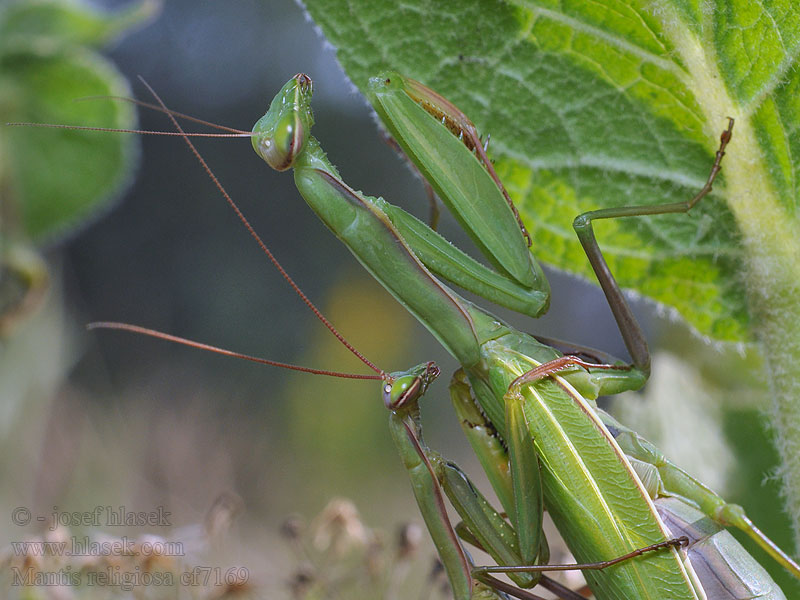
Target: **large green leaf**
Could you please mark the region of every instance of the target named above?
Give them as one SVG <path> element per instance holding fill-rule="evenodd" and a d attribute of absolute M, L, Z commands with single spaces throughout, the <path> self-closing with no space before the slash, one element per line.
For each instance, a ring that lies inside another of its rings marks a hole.
<path fill-rule="evenodd" d="M 536 254 L 545 262 L 576 273 L 590 273 L 569 223 L 578 212 L 609 206 L 684 200 L 694 195 L 706 179 L 727 115 L 736 118 L 736 128 L 715 193 L 690 215 L 619 220 L 598 224 L 598 239 L 622 285 L 676 309 L 698 332 L 718 340 L 761 343 L 774 395 L 775 428 L 783 459 L 789 508 L 800 533 L 800 372 L 796 358 L 800 349 L 800 231 L 797 214 L 800 122 L 800 13 L 791 0 L 761 2 L 668 0 L 529 1 L 461 0 L 448 2 L 372 0 L 306 0 L 307 9 L 337 50 L 338 57 L 353 82 L 363 90 L 369 76 L 385 68 L 396 69 L 433 87 L 460 106 L 492 140 L 490 152 L 533 234 Z"/>

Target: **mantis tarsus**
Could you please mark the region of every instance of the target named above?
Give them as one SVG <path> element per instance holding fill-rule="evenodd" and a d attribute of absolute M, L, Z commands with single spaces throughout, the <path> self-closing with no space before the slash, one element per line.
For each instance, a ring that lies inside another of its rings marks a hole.
<path fill-rule="evenodd" d="M 457 109 L 423 86 L 393 73 L 371 80 L 370 98 L 389 130 L 500 272 L 493 272 L 457 250 L 421 222 L 381 199 L 362 196 L 346 186 L 311 135 L 311 80 L 300 74 L 285 85 L 253 132 L 253 147 L 274 169 L 294 168 L 296 185 L 311 207 L 362 263 L 463 365 L 451 386 L 451 395 L 464 428 L 508 516 L 508 521 L 491 508 L 460 471 L 422 444 L 417 402 L 437 373 L 429 363 L 391 376 L 373 367 L 384 381 L 385 402 L 392 411 L 392 431 L 415 487 L 415 493 L 459 600 L 495 594 L 489 587 L 475 587 L 474 578 L 524 599 L 537 596 L 492 579 L 491 572 L 511 572 L 516 584 L 526 587 L 550 581 L 539 577 L 548 559 L 547 543 L 541 533 L 541 514 L 546 506 L 575 557 L 583 564 L 622 557 L 653 545 L 667 545 L 674 532 L 664 522 L 675 525 L 697 506 L 721 523 L 739 526 L 763 545 L 777 560 L 798 574 L 800 569 L 751 525 L 739 508 L 729 504 L 658 455 L 657 450 L 593 406 L 596 396 L 641 387 L 649 369 L 649 354 L 643 337 L 602 257 L 591 228 L 592 219 L 686 211 L 710 190 L 733 126 L 725 131 L 706 187 L 687 203 L 602 210 L 576 218 L 576 230 L 605 292 L 633 360 L 633 366 L 590 363 L 564 356 L 532 337 L 511 328 L 465 300 L 436 279 L 431 271 L 498 303 L 535 317 L 545 311 L 550 298 L 546 280 L 531 256 L 502 187 L 485 156 L 482 163 L 474 156 L 475 144 L 467 145 L 454 134 L 470 123 Z M 700 558 L 688 560 L 676 547 L 586 574 L 596 598 L 745 598 L 750 596 L 718 596 L 700 575 Z M 745 589 L 761 586 L 761 598 L 784 597 L 762 569 L 734 541 L 726 541 L 722 559 L 706 570 L 721 580 L 733 573 Z M 489 552 L 500 567 L 473 570 L 442 508 L 440 485 L 464 519 L 463 536 Z M 672 494 L 681 499 L 681 507 L 663 508 L 661 498 Z M 730 557 L 746 567 L 735 573 Z"/>

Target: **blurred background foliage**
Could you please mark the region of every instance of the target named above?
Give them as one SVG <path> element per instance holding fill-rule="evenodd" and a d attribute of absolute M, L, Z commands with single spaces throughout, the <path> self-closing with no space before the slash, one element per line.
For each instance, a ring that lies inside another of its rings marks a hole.
<path fill-rule="evenodd" d="M 47 517 L 55 510 L 90 510 L 97 505 L 125 506 L 137 511 L 165 505 L 178 525 L 202 522 L 221 492 L 236 492 L 245 507 L 221 562 L 249 567 L 262 597 L 290 597 L 298 564 L 278 532 L 288 513 L 317 514 L 333 497 L 351 497 L 365 521 L 391 533 L 398 524 L 417 518 L 406 476 L 393 451 L 376 385 L 285 373 L 118 332 L 84 332 L 86 322 L 123 320 L 255 355 L 324 368 L 358 370 L 359 365 L 310 315 L 259 252 L 178 139 L 141 138 L 141 157 L 131 176 L 113 167 L 137 156 L 131 137 L 0 128 L 3 253 L 15 242 L 45 259 L 51 283 L 37 313 L 18 321 L 0 343 L 0 516 L 21 505 Z M 64 25 L 58 42 L 39 42 L 54 30 L 31 31 L 23 21 L 0 30 L 0 107 L 4 119 L 86 124 L 92 118 L 112 127 L 133 123 L 129 105 L 104 101 L 71 102 L 77 96 L 127 93 L 126 78 L 139 99 L 150 100 L 135 78 L 139 74 L 176 110 L 248 130 L 283 83 L 300 70 L 315 81 L 315 133 L 349 184 L 425 215 L 427 207 L 423 187 L 379 136 L 366 103 L 346 80 L 330 48 L 290 0 L 243 0 L 232 3 L 165 2 L 158 19 L 119 38 L 120 30 L 146 15 L 153 5 L 110 0 L 101 4 L 118 15 L 106 21 L 53 20 Z M 614 401 L 623 418 L 666 447 L 690 471 L 699 464 L 718 490 L 747 507 L 756 522 L 784 547 L 792 545 L 772 472 L 777 461 L 762 420 L 763 384 L 751 364 L 759 358 L 738 348 L 706 346 L 682 324 L 664 317 L 654 305 L 639 301 L 634 307 L 658 356 L 647 393 Z M 304 205 L 289 175 L 270 172 L 244 140 L 207 140 L 198 145 L 215 172 L 305 291 L 362 352 L 389 371 L 432 358 L 451 374 L 456 364 L 359 266 Z M 554 299 L 552 310 L 535 324 L 505 312 L 501 315 L 521 328 L 626 355 L 602 295 L 592 285 L 549 269 Z M 423 407 L 427 440 L 480 480 L 479 470 L 452 416 L 443 376 Z M 66 48 L 91 62 L 110 79 L 89 91 L 89 76 L 69 75 L 59 97 L 45 94 L 40 59 L 18 57 L 49 50 L 62 57 Z M 53 197 L 100 190 L 99 198 L 61 217 Z M 17 527 L 5 516 L 0 519 L 1 545 L 41 533 L 35 526 Z M 167 119 L 146 111 L 139 116 L 142 129 L 170 130 Z M 17 204 L 27 188 L 46 197 L 39 209 Z M 448 218 L 443 229 L 460 246 L 470 245 Z M 764 560 L 790 595 L 795 585 Z M 49 4 L 3 0 L 2 9 Z M 117 184 L 133 180 L 122 202 Z M 109 63 L 94 52 L 103 43 Z M 33 39 L 36 51 L 18 49 Z"/>

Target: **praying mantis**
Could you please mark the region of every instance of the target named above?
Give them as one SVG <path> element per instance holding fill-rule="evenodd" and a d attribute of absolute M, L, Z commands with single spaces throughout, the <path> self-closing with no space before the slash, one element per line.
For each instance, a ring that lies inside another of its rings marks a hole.
<path fill-rule="evenodd" d="M 300 74 L 283 88 L 254 129 L 253 145 L 259 155 L 278 171 L 294 167 L 295 183 L 308 204 L 375 278 L 430 330 L 462 365 L 450 392 L 467 435 L 491 481 L 517 536 L 517 546 L 491 547 L 490 532 L 507 541 L 509 534 L 501 524 L 479 526 L 469 517 L 492 510 L 458 506 L 462 499 L 440 458 L 422 447 L 416 403 L 433 378 L 428 365 L 391 379 L 402 382 L 402 394 L 386 383 L 387 407 L 393 410 L 392 432 L 414 481 L 439 480 L 477 542 L 500 563 L 502 551 L 518 550 L 519 565 L 531 565 L 548 555 L 542 544 L 540 515 L 544 504 L 579 563 L 622 556 L 670 537 L 651 499 L 661 495 L 682 497 L 722 524 L 736 525 L 757 540 L 777 560 L 798 575 L 798 566 L 760 533 L 737 506 L 731 505 L 663 458 L 653 446 L 597 409 L 591 402 L 599 395 L 642 387 L 649 371 L 649 354 L 644 338 L 604 260 L 592 232 L 591 220 L 687 211 L 711 190 L 734 125 L 732 120 L 723 134 L 706 186 L 688 203 L 608 209 L 578 216 L 574 227 L 605 293 L 634 364 L 593 364 L 558 352 L 530 336 L 517 332 L 447 289 L 430 271 L 503 305 L 536 317 L 546 310 L 550 294 L 541 272 L 530 256 L 508 200 L 467 119 L 440 95 L 393 72 L 370 80 L 370 100 L 389 131 L 502 275 L 507 287 L 485 294 L 486 281 L 497 275 L 459 252 L 419 221 L 381 199 L 360 195 L 343 183 L 309 131 L 313 122 L 310 109 L 311 80 Z M 586 575 L 597 598 L 660 598 L 705 597 L 705 592 L 693 569 L 672 549 Z M 457 598 L 470 598 L 470 573 L 437 505 L 433 483 L 419 483 L 416 496 L 450 576 Z M 765 588 L 777 588 L 753 561 L 752 579 Z M 747 554 L 730 542 L 731 556 Z M 645 492 L 642 477 L 651 484 L 651 492 Z"/>
<path fill-rule="evenodd" d="M 392 434 L 411 478 L 416 498 L 459 600 L 512 594 L 524 599 L 538 596 L 495 579 L 492 573 L 509 572 L 518 586 L 555 585 L 539 573 L 549 569 L 547 543 L 541 531 L 541 513 L 547 508 L 576 559 L 582 564 L 624 559 L 604 569 L 585 572 L 596 598 L 749 598 L 784 598 L 760 566 L 731 539 L 726 539 L 718 559 L 702 553 L 701 543 L 720 534 L 722 525 L 735 525 L 756 539 L 775 559 L 798 575 L 800 568 L 752 525 L 738 506 L 729 504 L 669 462 L 648 442 L 595 407 L 596 396 L 642 387 L 648 375 L 649 355 L 645 340 L 602 257 L 591 228 L 592 219 L 686 211 L 710 191 L 734 124 L 725 130 L 706 186 L 687 204 L 607 209 L 576 218 L 576 230 L 605 292 L 633 360 L 632 366 L 566 356 L 531 336 L 515 330 L 450 290 L 433 273 L 519 312 L 535 317 L 547 310 L 550 294 L 545 277 L 530 253 L 510 203 L 468 119 L 442 97 L 414 81 L 389 72 L 371 80 L 371 101 L 394 137 L 497 269 L 493 272 L 457 250 L 421 222 L 383 200 L 358 194 L 346 185 L 310 133 L 312 83 L 306 75 L 297 75 L 285 85 L 251 135 L 256 152 L 278 171 L 293 168 L 298 189 L 315 212 L 377 280 L 431 331 L 462 366 L 449 388 L 456 411 L 508 517 L 493 509 L 458 468 L 423 445 L 417 403 L 439 372 L 430 362 L 405 372 L 388 374 L 370 364 L 382 381 Z M 455 532 L 486 550 L 499 566 L 473 568 Z M 701 537 L 691 538 L 690 559 L 673 543 L 678 531 L 688 528 L 711 516 Z M 444 490 L 465 523 L 454 530 L 445 514 L 440 490 Z M 746 590 L 726 597 L 710 591 L 709 576 L 724 582 L 729 591 L 735 579 Z M 99 324 L 147 333 L 185 343 L 182 339 L 126 325 Z M 556 591 L 568 600 L 580 597 L 566 589 Z"/>

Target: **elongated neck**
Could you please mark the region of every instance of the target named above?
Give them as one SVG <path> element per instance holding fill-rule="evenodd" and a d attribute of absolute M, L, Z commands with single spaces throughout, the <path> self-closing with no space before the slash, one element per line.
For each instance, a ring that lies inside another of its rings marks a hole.
<path fill-rule="evenodd" d="M 385 204 L 384 199 L 369 197 L 355 191 L 345 184 L 315 139 L 310 136 L 303 151 L 294 164 L 296 185 L 309 205 L 326 225 L 345 244 L 364 267 L 408 310 L 423 324 L 462 365 L 471 366 L 480 361 L 480 344 L 509 331 L 507 327 L 494 317 L 484 312 L 459 296 L 435 277 L 418 259 L 382 208 Z"/>

